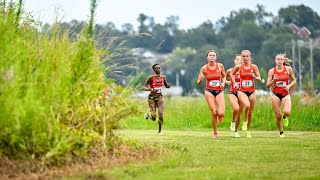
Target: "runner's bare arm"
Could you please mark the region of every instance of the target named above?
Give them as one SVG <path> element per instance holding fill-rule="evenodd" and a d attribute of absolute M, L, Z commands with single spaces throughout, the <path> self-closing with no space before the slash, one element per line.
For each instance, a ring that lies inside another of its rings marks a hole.
<path fill-rule="evenodd" d="M 288 87 L 290 90 L 292 86 L 296 84 L 296 80 L 295 76 L 291 67 L 286 67 L 289 68 L 289 75 L 291 79 L 291 82 L 288 86 Z"/>
<path fill-rule="evenodd" d="M 268 76 L 266 84 L 266 88 L 270 88 L 274 82 L 275 79 L 273 77 L 274 73 L 274 69 L 270 69 L 268 73 Z"/>
<path fill-rule="evenodd" d="M 171 83 L 168 83 L 165 76 L 163 76 L 164 82 L 164 84 L 166 88 L 170 88 L 171 87 Z"/>
<path fill-rule="evenodd" d="M 200 85 L 201 85 L 205 77 L 205 68 L 204 67 L 206 66 L 203 66 L 200 70 L 200 72 L 198 76 L 197 84 Z"/>
<path fill-rule="evenodd" d="M 241 65 L 237 65 L 237 67 L 236 65 L 232 73 L 230 74 L 235 75 L 240 69 Z"/>
<path fill-rule="evenodd" d="M 230 71 L 231 73 L 231 69 L 229 69 L 226 71 L 226 84 L 230 85 L 232 80 L 231 75 Z M 229 78 L 230 76 L 230 80 L 227 80 Z"/>
<path fill-rule="evenodd" d="M 223 80 L 221 86 L 224 90 L 224 88 L 226 81 L 226 75 L 225 70 L 223 64 L 220 64 L 221 74 L 222 78 L 223 76 Z"/>
<path fill-rule="evenodd" d="M 254 73 L 255 77 L 254 75 L 255 80 L 259 81 L 260 83 L 261 81 L 262 80 L 260 74 L 259 69 L 255 64 L 254 67 Z"/>

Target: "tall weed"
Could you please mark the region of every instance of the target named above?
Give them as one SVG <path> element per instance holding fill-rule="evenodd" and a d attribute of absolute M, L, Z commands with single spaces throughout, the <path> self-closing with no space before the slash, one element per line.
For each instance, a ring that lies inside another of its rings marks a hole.
<path fill-rule="evenodd" d="M 127 100 L 130 94 L 129 90 L 115 85 L 109 80 L 106 84 L 105 67 L 101 62 L 101 56 L 111 57 L 105 61 L 112 61 L 112 53 L 107 50 L 98 50 L 95 43 L 90 37 L 83 33 L 78 35 L 78 41 L 72 43 L 66 34 L 60 34 L 59 26 L 55 26 L 52 35 L 42 34 L 37 31 L 37 27 L 33 20 L 28 18 L 23 18 L 17 23 L 17 15 L 21 15 L 20 6 L 12 6 L 11 8 L 1 7 L 0 28 L 0 135 L 0 155 L 17 158 L 28 157 L 60 160 L 61 156 L 68 154 L 84 155 L 88 152 L 98 152 L 112 149 L 117 138 L 112 134 L 113 123 L 136 112 L 136 107 Z M 101 93 L 103 89 L 109 90 L 102 97 Z"/>

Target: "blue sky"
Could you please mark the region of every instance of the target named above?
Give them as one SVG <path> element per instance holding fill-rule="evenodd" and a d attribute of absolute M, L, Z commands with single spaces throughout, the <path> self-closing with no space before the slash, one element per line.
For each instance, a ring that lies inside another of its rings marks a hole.
<path fill-rule="evenodd" d="M 155 22 L 163 24 L 166 20 L 166 18 L 172 15 L 179 16 L 180 29 L 187 29 L 194 28 L 206 21 L 209 20 L 214 23 L 223 16 L 225 17 L 229 15 L 232 10 L 236 11 L 242 8 L 248 8 L 254 10 L 257 4 L 261 4 L 265 6 L 266 11 L 276 14 L 281 7 L 286 7 L 290 5 L 299 5 L 303 4 L 311 8 L 319 14 L 320 14 L 320 5 L 319 0 L 219 0 L 221 1 L 215 0 L 98 0 L 99 3 L 96 14 L 96 23 L 103 24 L 110 21 L 114 23 L 119 30 L 124 23 L 134 24 L 135 30 L 138 24 L 137 19 L 139 14 L 143 13 L 154 18 Z M 59 20 L 70 22 L 72 19 L 83 20 L 88 20 L 89 14 L 90 0 L 24 0 L 24 6 L 27 12 L 32 12 L 35 18 L 45 22 L 52 23 L 57 16 Z"/>

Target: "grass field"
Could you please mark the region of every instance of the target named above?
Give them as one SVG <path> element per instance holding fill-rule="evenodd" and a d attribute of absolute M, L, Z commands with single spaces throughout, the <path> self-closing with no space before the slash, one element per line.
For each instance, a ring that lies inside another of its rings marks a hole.
<path fill-rule="evenodd" d="M 156 148 L 156 157 L 152 159 L 146 159 L 132 162 L 124 166 L 117 166 L 82 172 L 78 176 L 64 178 L 68 179 L 191 179 L 320 179 L 320 142 L 320 119 L 319 104 L 317 100 L 307 104 L 302 104 L 299 97 L 292 97 L 292 110 L 289 127 L 285 128 L 285 138 L 280 138 L 269 96 L 262 96 L 257 98 L 256 107 L 254 111 L 253 122 L 251 130 L 253 138 L 249 139 L 245 138 L 245 132 L 240 131 L 241 138 L 233 138 L 234 133 L 229 130 L 231 115 L 231 109 L 226 96 L 226 109 L 224 121 L 218 124 L 219 139 L 212 139 L 211 113 L 204 98 L 166 98 L 163 136 L 157 136 L 157 123 L 143 118 L 147 106 L 146 99 L 133 99 L 141 107 L 141 113 L 120 121 L 116 134 L 128 141 L 138 148 L 149 147 Z"/>
<path fill-rule="evenodd" d="M 290 131 L 286 133 L 286 138 L 279 138 L 278 132 L 272 131 L 252 131 L 253 139 L 245 139 L 244 132 L 240 132 L 242 138 L 234 138 L 232 131 L 221 131 L 219 139 L 211 139 L 211 130 L 184 131 L 172 130 L 165 130 L 163 136 L 158 136 L 155 130 L 120 130 L 116 132 L 125 139 L 137 140 L 142 145 L 147 145 L 152 146 L 158 149 L 156 158 L 151 161 L 147 161 L 133 162 L 125 166 L 108 169 L 100 169 L 95 171 L 83 172 L 79 176 L 66 178 L 67 179 L 152 179 L 320 179 L 320 145 L 319 141 L 320 137 L 320 132 L 310 132 Z"/>
<path fill-rule="evenodd" d="M 164 128 L 175 130 L 185 130 L 208 129 L 212 129 L 211 120 L 211 113 L 204 97 L 184 97 L 182 98 L 165 98 L 164 121 Z M 320 97 L 314 98 L 314 100 L 307 103 L 303 103 L 300 96 L 292 96 L 292 108 L 290 118 L 290 126 L 284 130 L 305 131 L 320 131 Z M 272 108 L 270 96 L 258 96 L 253 114 L 252 126 L 251 130 L 263 130 L 272 131 L 277 129 L 274 112 Z M 141 114 L 124 119 L 120 123 L 120 127 L 124 129 L 157 129 L 157 123 L 152 123 L 144 120 L 144 114 L 148 107 L 146 99 L 133 99 L 141 107 Z M 232 110 L 227 94 L 225 97 L 225 114 L 224 121 L 218 125 L 218 130 L 228 130 L 230 125 Z"/>

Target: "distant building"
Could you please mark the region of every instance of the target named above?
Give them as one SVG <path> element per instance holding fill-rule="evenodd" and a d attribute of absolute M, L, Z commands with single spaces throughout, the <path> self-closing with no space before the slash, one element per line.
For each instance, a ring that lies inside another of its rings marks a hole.
<path fill-rule="evenodd" d="M 132 50 L 132 53 L 134 56 L 141 57 L 151 64 L 151 65 L 157 63 L 161 64 L 162 63 L 165 61 L 166 55 L 160 54 L 156 52 L 151 51 L 143 48 L 136 48 Z"/>

